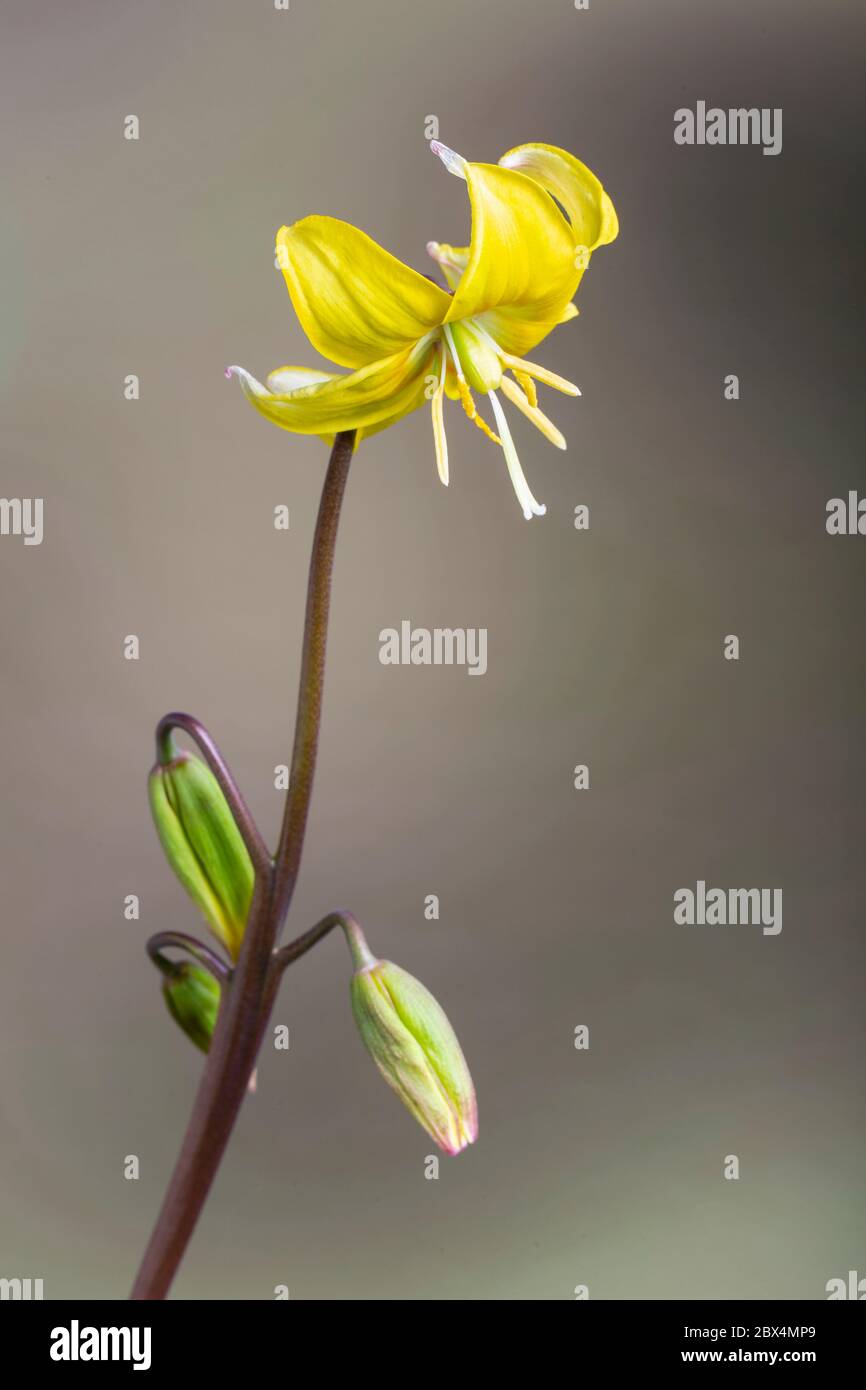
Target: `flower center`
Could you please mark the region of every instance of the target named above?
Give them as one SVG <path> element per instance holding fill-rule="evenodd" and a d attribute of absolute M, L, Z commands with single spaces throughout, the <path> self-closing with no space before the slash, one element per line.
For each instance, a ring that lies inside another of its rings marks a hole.
<path fill-rule="evenodd" d="M 521 389 L 508 381 L 503 374 L 503 366 L 511 363 L 512 369 L 530 365 L 506 355 L 484 329 L 468 320 L 456 325 L 443 324 L 443 342 L 439 383 L 432 398 L 434 435 L 436 446 L 438 472 L 443 483 L 448 484 L 448 460 L 442 411 L 447 362 L 445 344 L 452 359 L 457 379 L 459 395 L 465 412 L 503 450 L 509 474 L 525 518 L 544 514 L 547 508 L 537 502 L 527 484 L 508 425 L 496 393 L 496 387 L 500 386 L 510 395 L 512 386 L 523 403 L 522 407 L 542 429 L 541 420 L 549 427 L 550 422 L 528 400 Z M 470 358 L 474 365 L 471 381 L 477 390 L 484 390 L 491 404 L 499 433 L 495 434 L 477 412 L 468 379 Z M 487 356 L 493 358 L 493 368 Z M 458 339 L 455 328 L 460 330 Z"/>
<path fill-rule="evenodd" d="M 500 387 L 502 376 L 502 365 L 500 357 L 490 340 L 476 327 L 470 318 L 449 325 L 455 348 L 468 384 L 472 389 L 485 394 Z"/>

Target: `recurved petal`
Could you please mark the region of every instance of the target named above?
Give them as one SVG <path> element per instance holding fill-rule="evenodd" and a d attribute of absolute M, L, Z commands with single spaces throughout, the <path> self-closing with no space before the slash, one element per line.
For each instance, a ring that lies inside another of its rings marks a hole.
<path fill-rule="evenodd" d="M 536 346 L 556 327 L 577 317 L 579 312 L 575 304 L 569 300 L 555 319 L 543 320 L 527 313 L 521 307 L 505 306 L 490 310 L 478 317 L 478 321 L 499 346 L 507 352 L 522 356 Z"/>
<path fill-rule="evenodd" d="M 528 313 L 520 307 L 503 306 L 478 315 L 478 321 L 500 347 L 507 353 L 523 356 L 534 348 L 556 327 L 574 316 L 565 309 L 564 314 L 550 319 L 544 319 Z"/>
<path fill-rule="evenodd" d="M 573 302 L 568 301 L 557 318 L 543 325 L 529 320 L 523 310 L 504 307 L 490 311 L 481 319 L 489 333 L 499 342 L 496 330 L 499 323 L 503 323 L 502 345 L 511 352 L 523 352 L 534 346 L 552 329 L 577 317 L 579 310 Z M 455 247 L 448 244 L 432 241 L 427 244 L 428 253 L 437 264 L 451 291 L 456 290 L 468 263 L 470 247 Z"/>
<path fill-rule="evenodd" d="M 340 380 L 340 374 L 323 372 L 318 370 L 299 366 L 283 366 L 269 373 L 266 379 L 266 385 L 269 391 L 278 394 L 287 394 L 299 387 L 329 380 Z M 357 431 L 356 446 L 365 438 L 384 429 L 388 428 L 416 407 L 417 403 L 410 399 L 409 404 L 394 415 L 389 415 L 365 427 L 359 427 Z M 317 436 L 330 446 L 334 443 L 335 433 L 333 430 Z"/>
<path fill-rule="evenodd" d="M 581 269 L 575 259 L 575 246 L 571 228 L 541 184 L 523 173 L 496 165 L 466 163 L 465 171 L 472 211 L 472 232 L 468 261 L 450 304 L 446 319 L 447 323 L 507 306 L 515 316 L 547 324 L 558 322 L 579 283 Z"/>
<path fill-rule="evenodd" d="M 583 163 L 563 149 L 541 143 L 531 143 L 516 147 L 504 154 L 498 163 L 505 168 L 520 171 L 534 180 L 560 203 L 568 216 L 576 245 L 586 247 L 588 251 L 613 241 L 618 234 L 618 219 L 612 203 L 599 180 Z"/>
<path fill-rule="evenodd" d="M 266 379 L 267 388 L 273 393 L 282 394 L 290 393 L 298 388 L 330 380 L 339 379 L 340 374 L 327 372 L 301 366 L 287 365 L 275 369 L 269 373 Z"/>
<path fill-rule="evenodd" d="M 450 289 L 456 290 L 468 263 L 470 247 L 455 247 L 448 244 L 432 241 L 427 243 L 427 250 L 432 259 L 437 263 Z"/>
<path fill-rule="evenodd" d="M 277 256 L 297 315 L 310 342 L 322 355 L 341 366 L 357 369 L 394 354 L 422 338 L 443 320 L 451 301 L 444 290 L 394 257 L 359 229 L 334 218 L 313 215 L 280 230 L 277 236 Z"/>
<path fill-rule="evenodd" d="M 406 398 L 408 403 L 403 405 L 398 411 L 366 425 L 357 427 L 356 447 L 367 438 L 393 426 L 417 408 L 424 401 L 410 396 Z M 335 432 L 332 431 L 318 436 L 330 446 L 334 444 Z M 425 374 L 424 383 L 424 400 L 426 400 L 427 377 Z"/>
<path fill-rule="evenodd" d="M 305 375 L 321 378 L 285 391 L 272 391 L 239 365 L 228 368 L 225 374 L 237 376 L 248 399 L 266 418 L 285 429 L 302 434 L 331 435 L 342 430 L 359 429 L 371 432 L 370 427 L 399 418 L 424 402 L 425 376 L 431 371 L 434 347 L 429 338 L 344 376 L 327 376 L 314 372 Z M 279 368 L 268 380 L 286 383 L 305 370 L 299 368 Z"/>

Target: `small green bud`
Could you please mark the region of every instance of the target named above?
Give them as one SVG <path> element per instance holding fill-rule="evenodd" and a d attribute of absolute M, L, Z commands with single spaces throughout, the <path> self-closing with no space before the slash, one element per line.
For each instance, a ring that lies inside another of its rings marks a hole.
<path fill-rule="evenodd" d="M 213 773 L 201 759 L 181 751 L 166 764 L 157 764 L 151 772 L 148 785 L 150 805 L 159 838 L 173 871 L 202 912 L 212 932 L 221 941 L 233 959 L 237 958 L 245 929 L 254 883 L 254 869 L 228 804 Z"/>
<path fill-rule="evenodd" d="M 188 962 L 177 965 L 176 973 L 164 979 L 162 989 L 167 1006 L 171 1015 L 196 1046 L 207 1054 L 216 1024 L 221 998 L 221 985 L 209 971 Z"/>
<path fill-rule="evenodd" d="M 344 928 L 356 967 L 351 983 L 351 999 L 354 1016 L 364 1043 L 384 1079 L 437 1144 L 450 1155 L 458 1153 L 476 1139 L 478 1131 L 476 1097 L 471 1075 L 453 1028 L 435 997 L 417 979 L 392 962 L 378 960 L 370 953 L 360 928 L 353 922 Z"/>

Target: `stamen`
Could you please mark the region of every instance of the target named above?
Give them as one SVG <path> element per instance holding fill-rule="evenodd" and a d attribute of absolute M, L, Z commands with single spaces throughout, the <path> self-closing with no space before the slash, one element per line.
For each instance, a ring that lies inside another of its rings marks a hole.
<path fill-rule="evenodd" d="M 432 417 L 438 476 L 443 485 L 448 486 L 449 480 L 448 454 L 444 423 L 444 389 L 447 361 L 446 351 L 443 343 L 441 354 L 441 367 L 439 384 L 432 398 Z"/>
<path fill-rule="evenodd" d="M 464 378 L 458 378 L 458 388 L 462 406 L 468 418 L 476 424 L 494 443 L 501 445 L 502 441 L 489 427 L 483 417 L 479 415 L 470 389 Z"/>
<path fill-rule="evenodd" d="M 443 329 L 454 363 L 457 376 L 457 384 L 462 406 L 468 418 L 472 421 L 490 438 L 496 443 L 501 445 L 502 441 L 493 432 L 477 411 L 472 394 L 463 374 L 459 357 L 456 348 L 450 326 L 443 323 Z"/>
<path fill-rule="evenodd" d="M 437 140 L 432 140 L 429 147 L 441 160 L 450 173 L 465 180 L 466 176 L 465 170 L 467 161 L 454 151 Z"/>
<path fill-rule="evenodd" d="M 504 393 L 541 432 L 548 440 L 558 448 L 565 450 L 567 446 L 565 438 L 557 428 L 541 410 L 533 406 L 518 386 L 504 375 L 500 386 Z"/>
<path fill-rule="evenodd" d="M 461 364 L 454 341 L 451 329 L 448 324 L 443 324 L 443 329 L 445 336 L 454 364 L 457 375 L 459 381 L 464 379 Z"/>
<path fill-rule="evenodd" d="M 458 378 L 458 389 L 462 406 L 466 414 L 470 421 L 476 420 L 477 416 L 477 411 L 473 397 L 470 388 L 463 377 Z"/>
<path fill-rule="evenodd" d="M 530 490 L 521 466 L 505 415 L 494 391 L 489 391 L 489 395 L 500 434 L 510 478 L 525 519 L 529 520 L 534 515 L 544 515 L 547 507 L 537 502 Z"/>
<path fill-rule="evenodd" d="M 526 396 L 531 407 L 537 408 L 537 394 L 535 385 L 532 379 L 527 373 L 520 370 L 514 370 L 513 374 Z"/>
<path fill-rule="evenodd" d="M 510 368 L 516 376 L 521 371 L 543 383 L 568 395 L 581 396 L 581 391 L 575 384 L 545 368 L 533 363 L 506 353 L 502 352 L 501 357 L 504 365 Z"/>
<path fill-rule="evenodd" d="M 473 320 L 474 326 L 480 335 L 495 349 L 503 364 L 509 368 L 520 381 L 521 372 L 569 395 L 581 396 L 580 389 L 574 384 L 543 367 L 507 353 L 501 348 L 477 320 Z"/>

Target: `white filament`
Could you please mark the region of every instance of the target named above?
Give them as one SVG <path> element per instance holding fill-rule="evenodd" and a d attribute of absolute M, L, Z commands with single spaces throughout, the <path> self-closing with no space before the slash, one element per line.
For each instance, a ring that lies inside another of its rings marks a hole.
<path fill-rule="evenodd" d="M 510 477 L 525 519 L 529 520 L 534 515 L 545 515 L 547 506 L 538 503 L 531 492 L 522 469 L 504 412 L 495 392 L 491 390 L 488 394 L 493 410 L 501 440 Z"/>
<path fill-rule="evenodd" d="M 462 380 L 464 378 L 460 361 L 456 348 L 450 326 L 443 323 L 443 329 L 450 352 L 453 359 L 458 378 Z"/>

